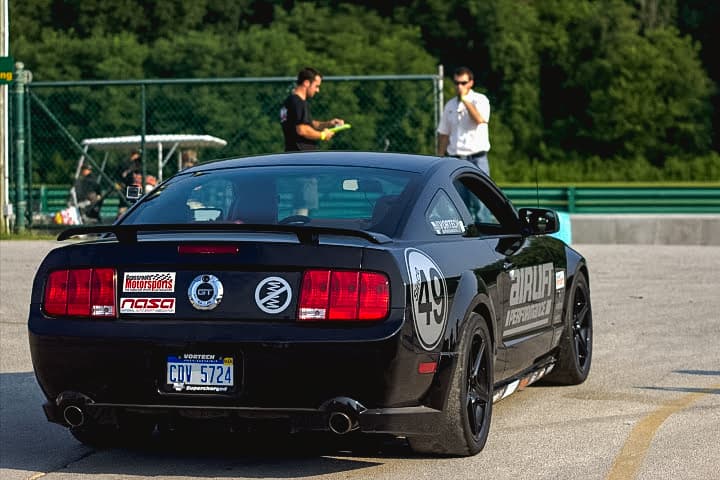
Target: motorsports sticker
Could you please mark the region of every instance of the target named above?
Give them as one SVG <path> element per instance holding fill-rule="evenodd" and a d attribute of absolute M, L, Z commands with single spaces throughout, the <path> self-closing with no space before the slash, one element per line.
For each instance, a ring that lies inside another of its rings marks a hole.
<path fill-rule="evenodd" d="M 415 330 L 422 346 L 426 350 L 433 350 L 442 340 L 448 317 L 448 296 L 445 278 L 437 264 L 425 253 L 416 249 L 409 248 L 404 251 L 411 285 L 412 297 L 412 308 Z"/>
<path fill-rule="evenodd" d="M 125 272 L 123 282 L 123 292 L 139 292 L 144 293 L 171 292 L 175 292 L 175 272 Z"/>
<path fill-rule="evenodd" d="M 552 262 L 513 270 L 509 272 L 512 284 L 509 301 L 509 309 L 506 316 L 504 334 L 507 336 L 527 331 L 541 326 L 549 322 L 553 304 L 553 295 L 560 282 L 556 274 Z"/>

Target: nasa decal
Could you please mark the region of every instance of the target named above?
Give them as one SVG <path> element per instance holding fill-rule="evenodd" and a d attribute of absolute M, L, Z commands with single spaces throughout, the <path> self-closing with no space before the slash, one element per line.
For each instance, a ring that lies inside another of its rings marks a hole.
<path fill-rule="evenodd" d="M 194 278 L 188 289 L 188 297 L 193 307 L 199 310 L 211 310 L 217 307 L 223 297 L 223 286 L 219 279 L 213 275 L 207 274 L 203 274 Z"/>
<path fill-rule="evenodd" d="M 426 350 L 432 350 L 441 342 L 446 327 L 448 314 L 448 293 L 445 278 L 442 272 L 435 262 L 425 253 L 416 249 L 409 248 L 404 251 L 411 285 L 411 296 L 412 308 L 415 330 L 422 347 Z"/>
<path fill-rule="evenodd" d="M 285 279 L 275 276 L 265 278 L 259 283 L 255 290 L 255 297 L 256 305 L 264 312 L 270 314 L 277 314 L 283 312 L 287 308 L 291 301 L 292 297 L 292 290 L 289 284 Z"/>

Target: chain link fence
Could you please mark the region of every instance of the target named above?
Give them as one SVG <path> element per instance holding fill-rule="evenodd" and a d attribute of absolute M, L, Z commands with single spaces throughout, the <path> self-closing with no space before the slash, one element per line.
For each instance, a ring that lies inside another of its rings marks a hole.
<path fill-rule="evenodd" d="M 74 182 L 86 139 L 138 135 L 143 139 L 151 135 L 209 135 L 226 141 L 224 146 L 195 149 L 200 163 L 214 159 L 280 152 L 284 149 L 279 114 L 282 103 L 295 85 L 295 79 L 288 77 L 203 79 L 124 81 L 42 82 L 27 83 L 24 106 L 25 175 L 17 177 L 15 162 L 11 162 L 9 188 L 14 192 L 18 177 L 24 179 L 27 204 L 25 211 L 28 225 L 45 222 L 60 201 L 56 199 L 48 203 L 47 191 L 68 191 Z M 409 76 L 375 76 L 325 77 L 320 92 L 310 102 L 313 118 L 323 120 L 338 117 L 353 125 L 351 129 L 337 134 L 332 141 L 320 146 L 335 150 L 386 151 L 431 154 L 435 153 L 436 131 L 442 104 L 442 75 L 413 75 Z M 104 150 L 90 148 L 85 154 L 101 170 L 96 174 L 109 185 L 124 167 L 133 148 Z M 146 173 L 166 179 L 179 170 L 179 162 L 167 161 L 159 173 L 154 144 L 146 143 L 143 155 Z"/>

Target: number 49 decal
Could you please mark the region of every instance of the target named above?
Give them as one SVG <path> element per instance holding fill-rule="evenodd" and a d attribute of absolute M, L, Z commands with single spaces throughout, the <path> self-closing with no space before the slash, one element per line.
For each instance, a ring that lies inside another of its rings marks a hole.
<path fill-rule="evenodd" d="M 427 350 L 433 350 L 442 340 L 447 322 L 448 312 L 448 296 L 445 278 L 437 264 L 427 255 L 420 250 L 408 248 L 405 252 L 406 262 L 411 283 L 412 303 L 412 308 L 415 330 L 423 348 Z"/>

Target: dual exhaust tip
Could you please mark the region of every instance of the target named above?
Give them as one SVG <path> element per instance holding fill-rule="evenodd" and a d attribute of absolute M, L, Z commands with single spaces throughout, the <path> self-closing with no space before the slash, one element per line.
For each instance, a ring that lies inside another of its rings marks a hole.
<path fill-rule="evenodd" d="M 330 414 L 328 424 L 331 431 L 336 434 L 342 435 L 359 428 L 359 423 L 357 417 L 353 418 L 349 415 L 343 412 L 335 411 Z"/>
<path fill-rule="evenodd" d="M 66 424 L 71 427 L 78 427 L 83 425 L 87 421 L 86 408 L 90 404 L 94 403 L 92 399 L 85 395 L 77 392 L 69 391 L 64 391 L 56 399 L 56 404 L 62 414 L 62 418 Z"/>
<path fill-rule="evenodd" d="M 347 397 L 336 397 L 326 402 L 321 406 L 321 410 L 329 411 L 328 424 L 328 428 L 334 433 L 340 435 L 346 434 L 360 428 L 359 417 L 362 412 L 366 410 L 364 406 L 355 400 Z"/>
<path fill-rule="evenodd" d="M 77 405 L 68 405 L 63 410 L 63 418 L 68 425 L 72 427 L 77 427 L 82 426 L 85 422 L 85 415 L 82 409 Z"/>

